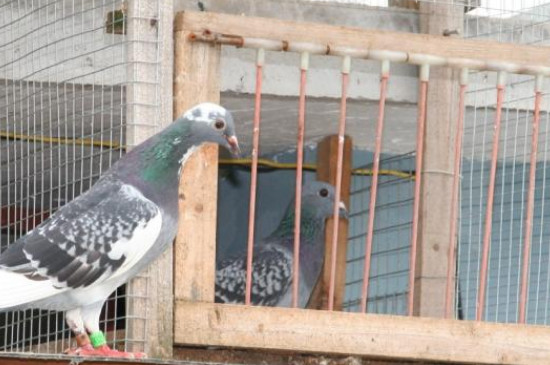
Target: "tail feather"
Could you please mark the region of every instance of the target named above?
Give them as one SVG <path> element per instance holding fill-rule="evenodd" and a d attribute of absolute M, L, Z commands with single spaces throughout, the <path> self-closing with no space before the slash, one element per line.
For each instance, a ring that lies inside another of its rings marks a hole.
<path fill-rule="evenodd" d="M 59 293 L 59 289 L 54 287 L 51 281 L 47 280 L 33 280 L 22 274 L 0 269 L 0 311 L 15 309 L 19 309 L 19 307 L 27 307 L 34 302 L 45 299 Z"/>

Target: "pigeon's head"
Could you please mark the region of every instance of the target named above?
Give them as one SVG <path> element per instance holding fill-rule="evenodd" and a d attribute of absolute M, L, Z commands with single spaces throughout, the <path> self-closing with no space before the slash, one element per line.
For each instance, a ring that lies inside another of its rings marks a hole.
<path fill-rule="evenodd" d="M 301 211 L 301 238 L 311 243 L 317 243 L 319 236 L 324 234 L 324 228 L 325 220 L 333 215 L 335 193 L 332 185 L 328 183 L 319 181 L 312 181 L 304 184 L 302 188 Z M 288 206 L 285 214 L 277 229 L 272 234 L 272 236 L 279 237 L 293 237 L 294 233 L 295 209 L 295 199 L 292 199 Z M 340 218 L 341 217 L 347 218 L 347 211 L 343 201 L 338 204 Z M 287 244 L 293 244 L 293 240 L 286 240 Z"/>
<path fill-rule="evenodd" d="M 312 181 L 304 184 L 302 191 L 302 210 L 309 209 L 313 209 L 316 215 L 321 218 L 325 219 L 332 216 L 335 202 L 335 189 L 331 184 L 319 181 Z M 348 213 L 345 205 L 341 200 L 338 205 L 339 209 L 339 217 L 348 218 Z"/>
<path fill-rule="evenodd" d="M 225 147 L 232 152 L 233 155 L 240 156 L 240 150 L 237 138 L 235 132 L 235 127 L 232 115 L 229 111 L 219 105 L 212 103 L 201 103 L 186 111 L 182 117 L 187 123 L 190 123 L 193 136 L 202 141 L 215 142 Z"/>

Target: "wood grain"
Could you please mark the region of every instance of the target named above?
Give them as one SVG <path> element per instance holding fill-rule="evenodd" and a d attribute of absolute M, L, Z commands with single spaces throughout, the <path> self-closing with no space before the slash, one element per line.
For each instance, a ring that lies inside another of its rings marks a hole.
<path fill-rule="evenodd" d="M 315 286 L 308 304 L 308 308 L 315 309 L 327 309 L 329 292 L 332 251 L 333 218 L 328 218 L 325 230 L 325 253 L 324 264 L 322 274 L 320 279 Z M 348 228 L 348 220 L 341 217 L 338 226 L 338 238 L 334 300 L 334 310 L 342 310 L 345 288 L 347 250 Z M 338 135 L 326 136 L 318 145 L 317 166 L 317 179 L 335 185 L 336 179 L 337 152 L 338 150 Z M 346 137 L 344 143 L 344 156 L 342 174 L 341 199 L 349 209 L 350 198 L 352 141 L 350 137 Z"/>
<path fill-rule="evenodd" d="M 249 37 L 328 44 L 332 47 L 353 47 L 407 52 L 454 58 L 465 58 L 475 60 L 498 62 L 504 61 L 521 65 L 530 65 L 547 67 L 550 61 L 550 47 L 511 44 L 480 40 L 464 39 L 458 39 L 441 35 L 419 34 L 336 26 L 318 23 L 298 22 L 269 18 L 251 17 L 205 12 L 180 12 L 176 14 L 175 27 L 178 30 L 201 32 L 207 29 L 212 32 Z"/>
<path fill-rule="evenodd" d="M 177 301 L 174 306 L 177 320 L 175 339 L 176 344 L 219 346 L 240 348 L 271 349 L 309 353 L 341 354 L 408 361 L 422 360 L 427 362 L 434 361 L 459 363 L 547 365 L 550 357 L 550 328 L 541 326 L 520 326 L 513 324 L 503 324 L 396 316 L 267 307 L 258 307 Z"/>
<path fill-rule="evenodd" d="M 184 166 L 179 188 L 179 219 L 178 232 L 174 248 L 174 295 L 176 299 L 210 302 L 214 302 L 214 291 L 216 248 L 216 232 L 218 173 L 218 144 L 206 144 L 193 153 Z M 188 32 L 179 31 L 175 33 L 174 96 L 174 118 L 200 102 L 220 102 L 220 72 L 219 65 L 221 47 L 217 45 L 191 43 L 188 39 Z"/>

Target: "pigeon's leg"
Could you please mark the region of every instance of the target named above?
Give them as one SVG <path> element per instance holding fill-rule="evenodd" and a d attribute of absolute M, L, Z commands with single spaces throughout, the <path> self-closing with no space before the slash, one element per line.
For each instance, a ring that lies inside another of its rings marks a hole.
<path fill-rule="evenodd" d="M 65 318 L 68 325 L 72 332 L 74 333 L 77 344 L 77 348 L 73 349 L 69 349 L 65 351 L 65 353 L 75 355 L 79 355 L 81 351 L 92 350 L 94 349 L 91 345 L 90 339 L 85 329 L 82 317 L 80 308 L 70 310 L 65 313 Z"/>
<path fill-rule="evenodd" d="M 78 353 L 82 356 L 99 356 L 106 357 L 129 358 L 144 358 L 147 356 L 143 353 L 134 353 L 115 350 L 110 348 L 107 344 L 105 336 L 99 327 L 99 319 L 103 305 L 103 301 L 101 301 L 82 308 L 82 318 L 85 328 L 90 334 L 90 347 Z"/>

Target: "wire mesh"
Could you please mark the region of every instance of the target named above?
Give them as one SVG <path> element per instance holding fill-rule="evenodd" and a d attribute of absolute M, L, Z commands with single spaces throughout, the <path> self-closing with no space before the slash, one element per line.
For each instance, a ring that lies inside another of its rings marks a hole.
<path fill-rule="evenodd" d="M 141 84 L 158 89 L 158 83 L 133 76 L 132 68 L 141 63 L 139 59 L 129 60 L 129 50 L 142 44 L 156 44 L 157 39 L 147 39 L 138 32 L 129 33 L 128 24 L 142 17 L 141 9 L 152 9 L 159 15 L 158 1 L 154 0 L 137 2 L 134 13 L 128 14 L 125 1 L 111 0 L 62 0 L 8 1 L 0 1 L 0 188 L 0 219 L 1 225 L 0 250 L 3 250 L 62 206 L 91 187 L 101 174 L 122 156 L 127 141 L 128 113 L 140 105 L 138 98 L 128 98 L 129 84 L 133 86 L 132 92 L 137 93 Z M 71 346 L 71 335 L 65 324 L 61 313 L 37 310 L 0 313 L 0 351 L 60 352 Z M 120 349 L 127 348 L 133 341 L 125 331 L 129 320 L 127 305 L 132 298 L 125 287 L 121 287 L 108 299 L 101 316 L 101 324 L 110 346 Z M 153 116 L 148 126 L 150 135 L 160 124 L 160 118 Z M 159 111 L 158 97 L 149 102 L 148 108 Z M 153 68 L 158 69 L 158 55 L 154 54 Z"/>
<path fill-rule="evenodd" d="M 414 179 L 381 174 L 379 179 L 371 263 L 370 278 L 367 306 L 367 313 L 407 314 L 407 305 L 409 270 L 409 253 L 414 191 Z M 362 176 L 354 175 L 352 179 L 349 214 L 350 220 L 348 236 L 347 266 L 344 311 L 360 311 L 361 289 L 363 282 L 363 269 L 365 253 L 366 223 L 368 216 L 372 176 Z M 381 170 L 401 171 L 410 174 L 414 173 L 415 159 L 414 152 L 402 155 L 382 157 L 380 163 Z M 372 168 L 370 163 L 361 168 Z"/>
<path fill-rule="evenodd" d="M 534 77 L 510 75 L 506 85 L 496 182 L 491 235 L 487 287 L 487 296 L 484 319 L 499 322 L 514 322 L 518 320 L 519 290 L 527 193 L 532 119 L 535 102 Z M 456 302 L 456 313 L 459 318 L 475 319 L 475 307 L 478 294 L 481 240 L 483 227 L 483 217 L 486 207 L 489 162 L 495 103 L 495 72 L 477 72 L 472 74 L 465 121 L 461 193 Z M 544 30 L 547 23 L 549 6 L 547 1 L 523 1 L 519 2 L 506 2 L 469 13 L 465 18 L 464 37 L 522 44 L 548 45 L 548 37 Z M 526 322 L 531 323 L 547 323 L 546 311 L 548 249 L 545 243 L 548 235 L 544 227 L 546 183 L 546 160 L 548 144 L 547 110 L 543 109 L 539 134 L 532 244 L 530 257 L 529 284 Z M 543 104 L 548 105 L 547 89 L 543 88 Z"/>

